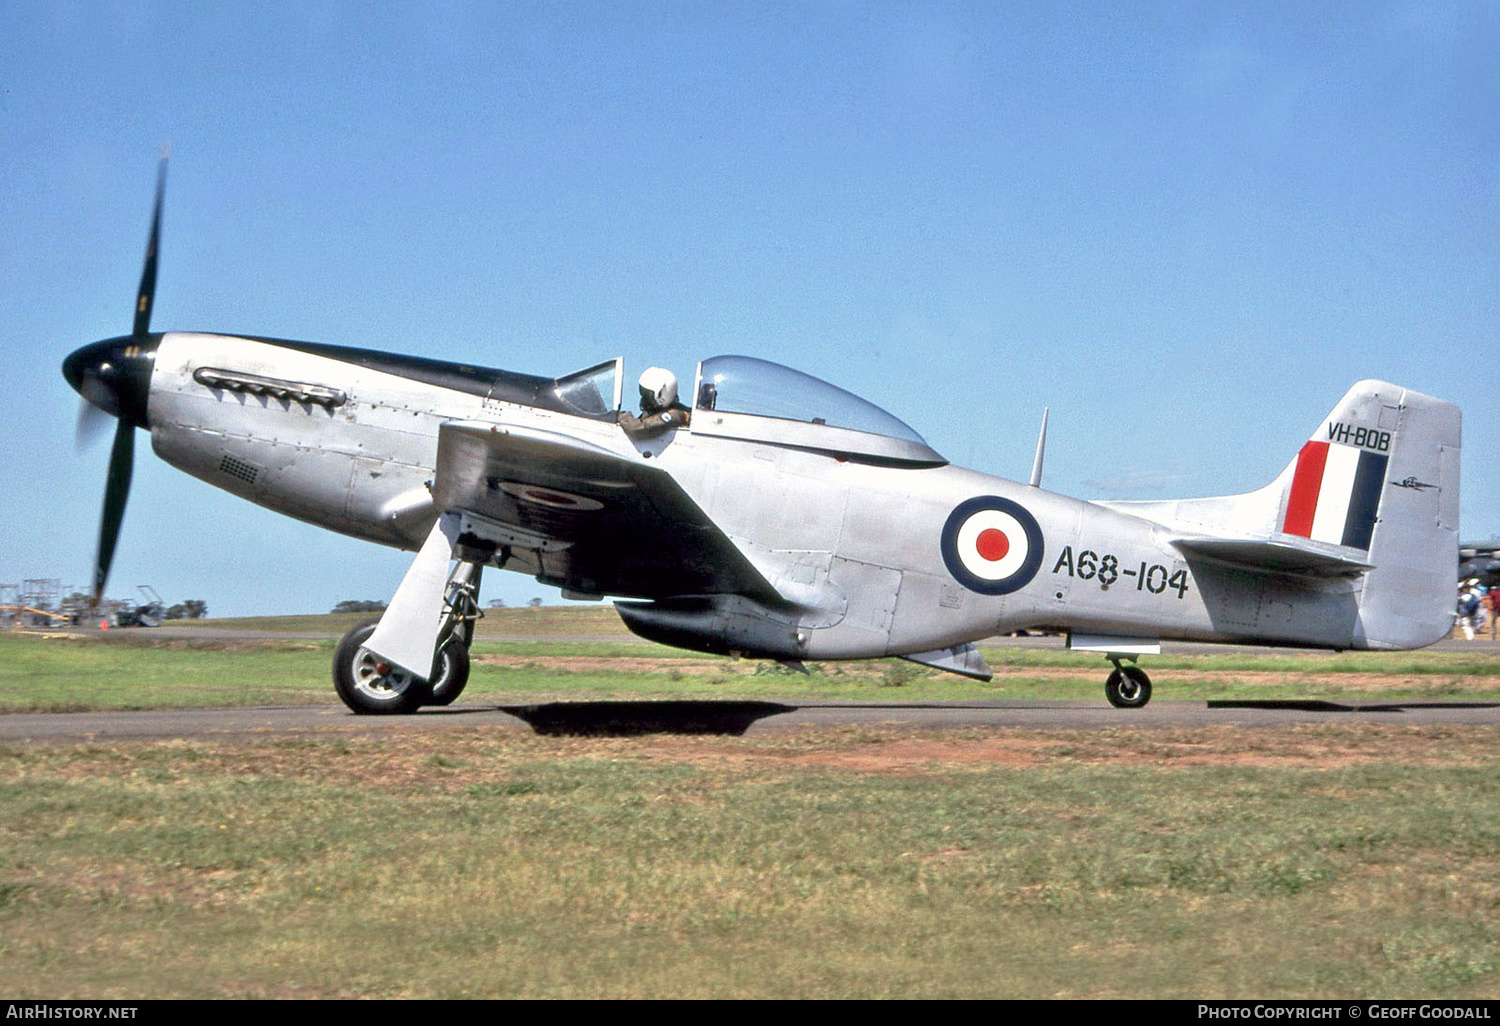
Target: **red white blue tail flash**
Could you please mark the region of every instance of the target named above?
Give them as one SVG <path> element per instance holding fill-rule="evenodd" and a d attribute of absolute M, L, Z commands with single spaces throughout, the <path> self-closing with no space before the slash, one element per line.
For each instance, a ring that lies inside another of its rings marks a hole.
<path fill-rule="evenodd" d="M 1299 454 L 1282 524 L 1285 533 L 1333 544 L 1368 550 L 1373 532 L 1388 460 L 1386 455 L 1346 445 L 1314 440 L 1306 443 Z"/>

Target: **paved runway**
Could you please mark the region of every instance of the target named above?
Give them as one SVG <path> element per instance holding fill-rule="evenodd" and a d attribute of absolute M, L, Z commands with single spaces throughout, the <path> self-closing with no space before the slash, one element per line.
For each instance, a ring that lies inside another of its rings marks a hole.
<path fill-rule="evenodd" d="M 460 705 L 404 717 L 360 717 L 339 706 L 278 707 L 50 714 L 0 715 L 0 743 L 141 741 L 169 739 L 240 740 L 294 736 L 351 734 L 372 735 L 478 727 L 529 729 L 541 734 L 630 736 L 654 733 L 752 735 L 771 731 L 856 725 L 939 728 L 990 727 L 1057 730 L 1120 727 L 1181 727 L 1235 725 L 1251 728 L 1308 723 L 1347 723 L 1500 725 L 1500 702 L 1258 701 L 1218 702 L 1159 700 L 1140 710 L 1117 710 L 1102 702 L 993 700 L 981 702 L 901 703 L 706 701 L 564 702 L 525 706 Z"/>
<path fill-rule="evenodd" d="M 691 701 L 566 702 L 532 706 L 463 704 L 447 709 L 428 709 L 408 717 L 360 717 L 340 706 L 323 706 L 0 715 L 0 743 L 154 740 L 182 738 L 208 740 L 347 733 L 374 734 L 476 727 L 528 729 L 547 734 L 713 733 L 735 735 L 811 727 L 881 725 L 929 727 L 1010 727 L 1048 730 L 1233 725 L 1251 727 L 1328 722 L 1500 725 L 1500 702 L 1266 701 L 1213 702 L 1158 699 L 1142 710 L 1115 710 L 1101 699 L 1096 702 L 1003 700 L 917 703 Z M 216 628 L 162 628 L 151 635 L 227 638 L 313 637 L 287 632 Z M 1252 647 L 1166 642 L 1163 652 L 1190 654 L 1284 651 Z M 991 638 L 982 645 L 1042 649 L 1063 649 L 1062 637 Z M 1500 644 L 1487 640 L 1444 640 L 1428 650 L 1500 654 Z M 513 640 L 577 642 L 586 638 L 528 635 Z"/>

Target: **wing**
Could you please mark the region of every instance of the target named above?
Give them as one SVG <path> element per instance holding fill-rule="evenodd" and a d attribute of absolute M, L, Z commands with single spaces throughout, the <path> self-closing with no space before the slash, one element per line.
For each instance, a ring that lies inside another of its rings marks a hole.
<path fill-rule="evenodd" d="M 739 594 L 780 605 L 781 596 L 665 470 L 617 454 L 576 437 L 538 429 L 454 421 L 440 427 L 433 495 L 439 512 L 464 514 L 469 532 L 509 552 L 510 568 L 533 572 L 541 581 L 582 594 L 658 599 L 684 595 Z"/>

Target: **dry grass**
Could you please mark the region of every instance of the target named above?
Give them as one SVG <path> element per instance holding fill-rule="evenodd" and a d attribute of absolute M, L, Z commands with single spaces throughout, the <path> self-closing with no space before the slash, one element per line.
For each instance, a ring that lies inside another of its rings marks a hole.
<path fill-rule="evenodd" d="M 0 988 L 12 997 L 416 997 L 1495 996 L 1500 989 L 1500 749 L 1494 729 L 1331 725 L 1264 730 L 940 731 L 863 728 L 789 732 L 757 737 L 551 738 L 510 730 L 283 741 L 47 746 L 0 749 Z"/>

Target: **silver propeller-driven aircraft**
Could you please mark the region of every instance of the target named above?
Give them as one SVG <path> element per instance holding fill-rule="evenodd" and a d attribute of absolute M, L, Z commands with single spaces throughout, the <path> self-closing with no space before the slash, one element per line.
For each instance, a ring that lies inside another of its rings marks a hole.
<path fill-rule="evenodd" d="M 1460 412 L 1455 405 L 1380 380 L 1355 383 L 1272 483 L 1242 495 L 1154 502 L 1081 501 L 1041 489 L 1042 438 L 1027 485 L 952 466 L 896 416 L 814 377 L 749 356 L 704 359 L 684 403 L 672 374 L 653 367 L 640 377 L 641 414 L 622 410 L 623 366 L 618 358 L 556 379 L 354 348 L 255 337 L 150 330 L 166 162 L 163 158 L 132 334 L 83 346 L 64 361 L 64 376 L 91 406 L 118 419 L 105 496 L 93 592 L 102 596 L 126 504 L 136 428 L 149 430 L 155 454 L 177 468 L 256 503 L 326 528 L 418 553 L 383 616 L 343 637 L 332 668 L 338 694 L 357 713 L 404 713 L 453 700 L 464 686 L 482 568 L 524 572 L 574 598 L 612 598 L 623 621 L 640 636 L 684 648 L 787 662 L 900 657 L 981 680 L 991 677 L 974 641 L 1023 628 L 1065 630 L 1071 648 L 1100 652 L 1111 664 L 1105 694 L 1118 707 L 1146 705 L 1152 685 L 1136 661 L 1168 639 L 1344 649 L 1415 649 L 1444 637 L 1452 626 L 1459 501 Z"/>

